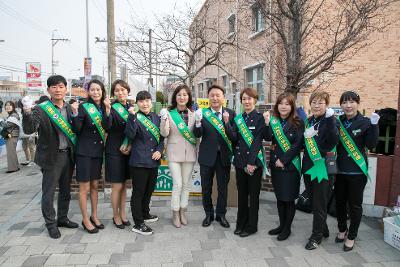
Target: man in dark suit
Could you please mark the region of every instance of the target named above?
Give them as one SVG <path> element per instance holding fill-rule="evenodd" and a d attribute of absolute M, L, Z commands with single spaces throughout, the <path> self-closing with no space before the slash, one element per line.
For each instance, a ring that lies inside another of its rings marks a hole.
<path fill-rule="evenodd" d="M 212 192 L 213 180 L 214 175 L 216 174 L 218 193 L 216 212 L 216 219 L 223 227 L 227 228 L 231 227 L 225 217 L 227 202 L 227 188 L 229 181 L 232 155 L 232 143 L 226 135 L 223 120 L 223 116 L 229 116 L 229 123 L 233 123 L 235 115 L 234 111 L 223 107 L 225 99 L 225 91 L 221 86 L 213 85 L 208 89 L 209 104 L 210 108 L 202 110 L 197 110 L 195 115 L 196 121 L 194 129 L 194 135 L 198 138 L 202 137 L 199 150 L 198 161 L 200 165 L 200 171 L 202 188 L 203 202 L 203 206 L 206 216 L 202 223 L 203 227 L 209 226 L 214 219 L 214 209 L 211 196 Z"/>
<path fill-rule="evenodd" d="M 64 77 L 59 75 L 49 76 L 47 83 L 47 90 L 50 95 L 50 101 L 46 101 L 36 106 L 32 109 L 32 100 L 28 97 L 24 97 L 22 101 L 24 107 L 23 120 L 23 129 L 25 133 L 30 134 L 38 132 L 38 138 L 35 162 L 41 169 L 43 175 L 42 186 L 42 197 L 41 204 L 42 212 L 50 237 L 55 239 L 62 236 L 57 227 L 77 228 L 78 224 L 69 220 L 67 216 L 69 208 L 70 197 L 70 186 L 74 165 L 74 144 L 76 141 L 76 135 L 71 131 L 72 113 L 71 106 L 63 100 L 67 91 L 66 87 L 67 83 Z M 53 203 L 55 191 L 57 184 L 59 188 L 57 219 Z"/>

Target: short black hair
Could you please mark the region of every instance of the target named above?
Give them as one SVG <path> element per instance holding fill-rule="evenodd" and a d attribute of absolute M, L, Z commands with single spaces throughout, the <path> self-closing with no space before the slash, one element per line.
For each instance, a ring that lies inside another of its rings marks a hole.
<path fill-rule="evenodd" d="M 47 87 L 55 86 L 56 85 L 60 83 L 62 83 L 66 86 L 67 86 L 67 82 L 65 78 L 63 76 L 59 75 L 54 75 L 50 76 L 47 80 Z"/>
<path fill-rule="evenodd" d="M 209 94 L 209 92 L 213 89 L 218 89 L 222 91 L 225 96 L 225 91 L 223 87 L 219 85 L 215 84 L 214 84 L 210 86 L 207 91 L 207 94 Z"/>
<path fill-rule="evenodd" d="M 140 101 L 141 100 L 152 99 L 151 95 L 148 91 L 144 90 L 140 91 L 139 91 L 136 96 L 136 102 Z"/>
<path fill-rule="evenodd" d="M 111 87 L 111 96 L 114 96 L 115 88 L 118 84 L 119 85 L 124 88 L 127 89 L 128 93 L 130 93 L 130 88 L 128 84 L 128 83 L 123 80 L 119 79 L 118 79 L 114 81 Z"/>
<path fill-rule="evenodd" d="M 354 91 L 347 91 L 343 93 L 340 98 L 340 106 L 343 102 L 351 100 L 357 102 L 357 104 L 360 104 L 360 96 Z"/>

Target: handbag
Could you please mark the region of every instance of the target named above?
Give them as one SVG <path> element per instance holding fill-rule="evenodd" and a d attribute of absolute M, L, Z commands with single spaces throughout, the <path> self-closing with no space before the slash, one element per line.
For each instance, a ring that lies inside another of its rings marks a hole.
<path fill-rule="evenodd" d="M 1 130 L 0 134 L 3 138 L 4 139 L 8 139 L 10 134 L 10 133 L 6 127 L 5 127 Z"/>
<path fill-rule="evenodd" d="M 296 209 L 307 213 L 311 213 L 312 211 L 312 206 L 309 192 L 306 188 L 301 195 L 299 197 L 296 204 Z"/>
<path fill-rule="evenodd" d="M 331 151 L 332 152 L 327 152 L 325 158 L 325 162 L 328 176 L 329 175 L 335 175 L 339 172 L 338 171 L 336 160 L 336 153 Z"/>

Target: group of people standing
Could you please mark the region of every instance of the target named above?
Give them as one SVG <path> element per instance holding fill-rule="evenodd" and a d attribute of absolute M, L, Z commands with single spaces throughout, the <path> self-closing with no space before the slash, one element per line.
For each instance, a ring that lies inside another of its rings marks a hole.
<path fill-rule="evenodd" d="M 201 226 L 208 227 L 215 219 L 222 227 L 229 228 L 230 224 L 226 218 L 228 185 L 230 179 L 231 163 L 235 166 L 238 195 L 238 208 L 235 234 L 243 238 L 258 232 L 258 215 L 261 180 L 266 167 L 262 140 L 271 141 L 269 167 L 276 197 L 279 217 L 279 226 L 269 231 L 269 235 L 277 235 L 277 240 L 285 240 L 290 236 L 292 222 L 295 215 L 295 200 L 299 195 L 300 180 L 302 175 L 312 198 L 313 214 L 313 227 L 306 249 L 315 249 L 324 237 L 330 236 L 326 221 L 328 188 L 335 183 L 339 233 L 334 241 L 343 242 L 345 251 L 352 250 L 362 214 L 362 197 L 368 174 L 366 148 L 371 149 L 377 144 L 379 115 L 373 113 L 369 120 L 358 112 L 360 97 L 353 91 L 344 92 L 339 102 L 345 114 L 335 118 L 333 110 L 329 108 L 329 94 L 322 91 L 313 92 L 310 97 L 311 116 L 304 121 L 297 115 L 294 95 L 285 92 L 279 95 L 273 110 L 261 114 L 255 109 L 258 99 L 257 90 L 245 87 L 239 95 L 244 111 L 236 116 L 234 111 L 224 107 L 225 90 L 216 84 L 208 88 L 209 108 L 194 110 L 191 90 L 184 84 L 177 85 L 172 95 L 171 104 L 167 109 L 162 109 L 159 116 L 151 111 L 152 103 L 151 95 L 146 91 L 139 92 L 136 97 L 138 112 L 128 102 L 129 85 L 121 80 L 115 81 L 111 88 L 112 102 L 106 97 L 104 85 L 100 81 L 92 80 L 88 87 L 88 100 L 83 103 L 68 104 L 63 101 L 66 91 L 66 82 L 64 77 L 56 75 L 49 78 L 47 84 L 51 99 L 33 108 L 31 103 L 23 98 L 25 133 L 39 131 L 36 162 L 41 168 L 43 175 L 42 211 L 50 237 L 60 238 L 58 227 L 75 228 L 79 225 L 69 220 L 67 215 L 70 198 L 70 184 L 73 168 L 76 163 L 76 178 L 79 183 L 79 201 L 82 214 L 82 226 L 88 233 L 95 233 L 106 226 L 100 222 L 97 210 L 97 189 L 105 152 L 105 179 L 112 184 L 113 225 L 121 229 L 130 225 L 125 209 L 127 179 L 132 178 L 132 196 L 130 202 L 133 221 L 132 231 L 144 235 L 153 234 L 152 229 L 145 223 L 157 221 L 158 216 L 150 214 L 149 203 L 156 184 L 158 169 L 164 148 L 165 137 L 168 164 L 173 181 L 171 201 L 172 223 L 177 229 L 188 223 L 187 212 L 193 167 L 197 160 L 200 166 L 203 207 L 206 214 Z M 338 169 L 336 179 L 327 172 L 325 160 L 327 153 L 336 154 Z M 214 175 L 216 179 L 218 196 L 215 209 L 211 198 Z M 60 188 L 57 217 L 53 205 L 54 192 L 57 184 Z M 91 216 L 87 211 L 87 196 L 90 192 Z M 346 220 L 349 212 L 351 220 L 349 229 Z"/>

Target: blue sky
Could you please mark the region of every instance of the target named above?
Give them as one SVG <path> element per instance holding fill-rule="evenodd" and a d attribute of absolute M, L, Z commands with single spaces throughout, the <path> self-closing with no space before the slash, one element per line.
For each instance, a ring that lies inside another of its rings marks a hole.
<path fill-rule="evenodd" d="M 60 42 L 55 45 L 54 58 L 60 64 L 55 68 L 55 72 L 69 78 L 76 78 L 83 75 L 83 59 L 86 55 L 86 37 L 85 0 L 42 0 L 38 1 L 20 0 L 0 0 L 0 40 L 6 40 L 0 43 L 0 67 L 25 70 L 25 62 L 40 62 L 45 78 L 51 71 L 51 36 L 54 29 L 56 38 L 66 38 L 72 40 L 68 42 Z M 200 6 L 203 0 L 115 0 L 115 22 L 116 30 L 125 28 L 130 19 L 131 15 L 145 19 L 151 24 L 154 20 L 154 15 L 166 14 L 164 12 L 172 12 L 174 5 L 181 6 L 188 4 L 192 6 Z M 107 66 L 106 43 L 95 43 L 95 37 L 106 38 L 106 0 L 89 0 L 89 27 L 90 55 L 93 59 L 92 74 L 103 75 L 103 68 L 105 73 Z M 0 69 L 0 76 L 13 76 L 14 80 L 25 81 L 25 73 Z"/>

